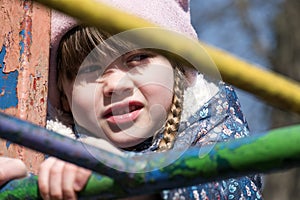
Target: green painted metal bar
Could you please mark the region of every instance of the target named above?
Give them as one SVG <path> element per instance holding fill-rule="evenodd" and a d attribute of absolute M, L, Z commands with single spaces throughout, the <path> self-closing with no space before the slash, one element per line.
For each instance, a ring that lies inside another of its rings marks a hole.
<path fill-rule="evenodd" d="M 272 130 L 264 134 L 258 134 L 251 137 L 239 139 L 228 142 L 217 143 L 216 145 L 197 148 L 198 147 L 191 148 L 184 152 L 180 158 L 170 165 L 159 169 L 142 173 L 127 173 L 110 168 L 92 156 L 88 157 L 86 152 L 90 152 L 91 148 L 98 151 L 99 155 L 108 156 L 112 160 L 118 160 L 119 166 L 132 166 L 137 163 L 146 156 L 149 156 L 149 163 L 167 158 L 176 153 L 176 150 L 171 150 L 166 152 L 143 155 L 136 153 L 131 153 L 124 157 L 112 154 L 108 154 L 104 150 L 95 148 L 87 145 L 80 149 L 81 143 L 58 135 L 54 133 L 20 120 L 10 117 L 1 114 L 0 138 L 1 137 L 45 153 L 56 156 L 60 158 L 91 169 L 106 176 L 93 176 L 84 191 L 79 194 L 80 197 L 98 196 L 106 198 L 128 196 L 157 192 L 163 189 L 187 186 L 219 179 L 239 176 L 251 173 L 269 172 L 270 171 L 294 167 L 300 165 L 300 125 L 288 127 Z M 25 199 L 23 198 L 35 199 L 39 198 L 36 180 L 36 176 L 13 181 L 4 186 L 0 191 L 0 199 Z M 72 152 L 70 155 L 63 153 L 66 149 Z M 84 157 L 87 156 L 83 161 L 80 156 Z M 40 137 L 36 140 L 31 139 Z M 63 142 L 64 146 L 59 145 Z M 5 126 L 2 124 L 10 124 Z"/>

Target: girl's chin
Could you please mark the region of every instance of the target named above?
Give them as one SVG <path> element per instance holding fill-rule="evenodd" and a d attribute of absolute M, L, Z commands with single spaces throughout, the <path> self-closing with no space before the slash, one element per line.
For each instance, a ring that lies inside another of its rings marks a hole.
<path fill-rule="evenodd" d="M 127 139 L 120 141 L 120 138 L 118 138 L 118 141 L 111 142 L 113 143 L 113 144 L 119 148 L 124 149 L 129 149 L 145 141 L 148 138 L 144 138 L 133 140 L 132 139 L 130 140 Z"/>

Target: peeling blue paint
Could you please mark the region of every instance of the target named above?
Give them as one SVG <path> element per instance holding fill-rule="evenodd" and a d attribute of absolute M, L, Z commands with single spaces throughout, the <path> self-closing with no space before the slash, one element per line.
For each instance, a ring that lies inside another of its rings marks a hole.
<path fill-rule="evenodd" d="M 30 40 L 30 45 L 32 42 L 32 35 L 30 31 L 27 31 L 26 33 L 26 26 L 24 30 L 23 28 L 19 33 L 19 34 L 21 37 L 22 38 L 19 43 L 20 47 L 20 59 L 22 58 L 22 54 L 23 55 L 25 50 L 26 44 L 25 45 L 26 41 L 25 41 L 29 36 Z M 21 59 L 20 61 L 22 61 Z"/>
<path fill-rule="evenodd" d="M 4 59 L 6 54 L 6 50 L 5 46 L 3 46 L 1 51 L 0 52 L 0 109 L 6 109 L 12 107 L 17 107 L 18 104 L 17 91 L 16 92 L 18 77 L 18 71 L 16 70 L 12 72 L 8 73 L 4 73 L 3 70 L 5 66 Z"/>
<path fill-rule="evenodd" d="M 9 149 L 9 148 L 12 143 L 13 142 L 7 141 L 6 142 L 6 148 Z"/>
<path fill-rule="evenodd" d="M 25 35 L 25 30 L 21 30 L 20 33 L 19 33 L 22 38 L 22 39 L 19 44 L 20 46 L 20 54 L 21 56 L 24 52 L 24 41 L 23 43 Z"/>

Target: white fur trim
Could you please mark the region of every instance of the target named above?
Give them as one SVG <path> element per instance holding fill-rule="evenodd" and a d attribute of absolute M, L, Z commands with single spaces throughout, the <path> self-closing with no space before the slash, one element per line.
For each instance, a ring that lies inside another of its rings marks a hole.
<path fill-rule="evenodd" d="M 56 119 L 55 121 L 53 120 L 47 120 L 46 128 L 49 130 L 53 131 L 65 136 L 69 137 L 73 139 L 75 139 L 75 135 L 70 127 L 68 127 L 61 122 Z"/>
<path fill-rule="evenodd" d="M 81 142 L 88 144 L 116 154 L 121 156 L 123 155 L 124 157 L 124 153 L 121 150 L 117 148 L 107 141 L 103 139 L 99 138 L 92 137 L 88 136 L 84 136 L 84 137 L 79 139 L 78 141 Z M 74 139 L 76 139 L 75 135 L 72 129 L 69 127 L 63 124 L 56 119 L 57 120 L 53 120 L 49 119 L 51 120 L 47 120 L 46 127 L 47 129 L 55 132 L 67 137 Z"/>
<path fill-rule="evenodd" d="M 184 97 L 183 109 L 181 119 L 183 121 L 187 121 L 189 117 L 193 115 L 196 111 L 211 99 L 219 90 L 216 84 L 207 81 L 201 73 L 197 77 L 196 82 L 193 86 L 189 87 L 185 90 Z"/>

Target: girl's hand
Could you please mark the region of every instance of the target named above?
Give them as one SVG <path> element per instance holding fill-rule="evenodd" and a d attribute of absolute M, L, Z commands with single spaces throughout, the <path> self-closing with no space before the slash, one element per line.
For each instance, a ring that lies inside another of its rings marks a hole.
<path fill-rule="evenodd" d="M 25 177 L 27 174 L 27 169 L 25 165 L 21 160 L 7 157 L 0 157 L 0 186 L 10 180 L 13 179 Z"/>
<path fill-rule="evenodd" d="M 38 184 L 41 195 L 43 199 L 77 199 L 76 193 L 83 189 L 87 182 L 90 175 L 91 175 L 91 171 L 75 165 L 58 159 L 53 157 L 50 157 L 43 162 L 40 166 L 38 178 Z"/>

